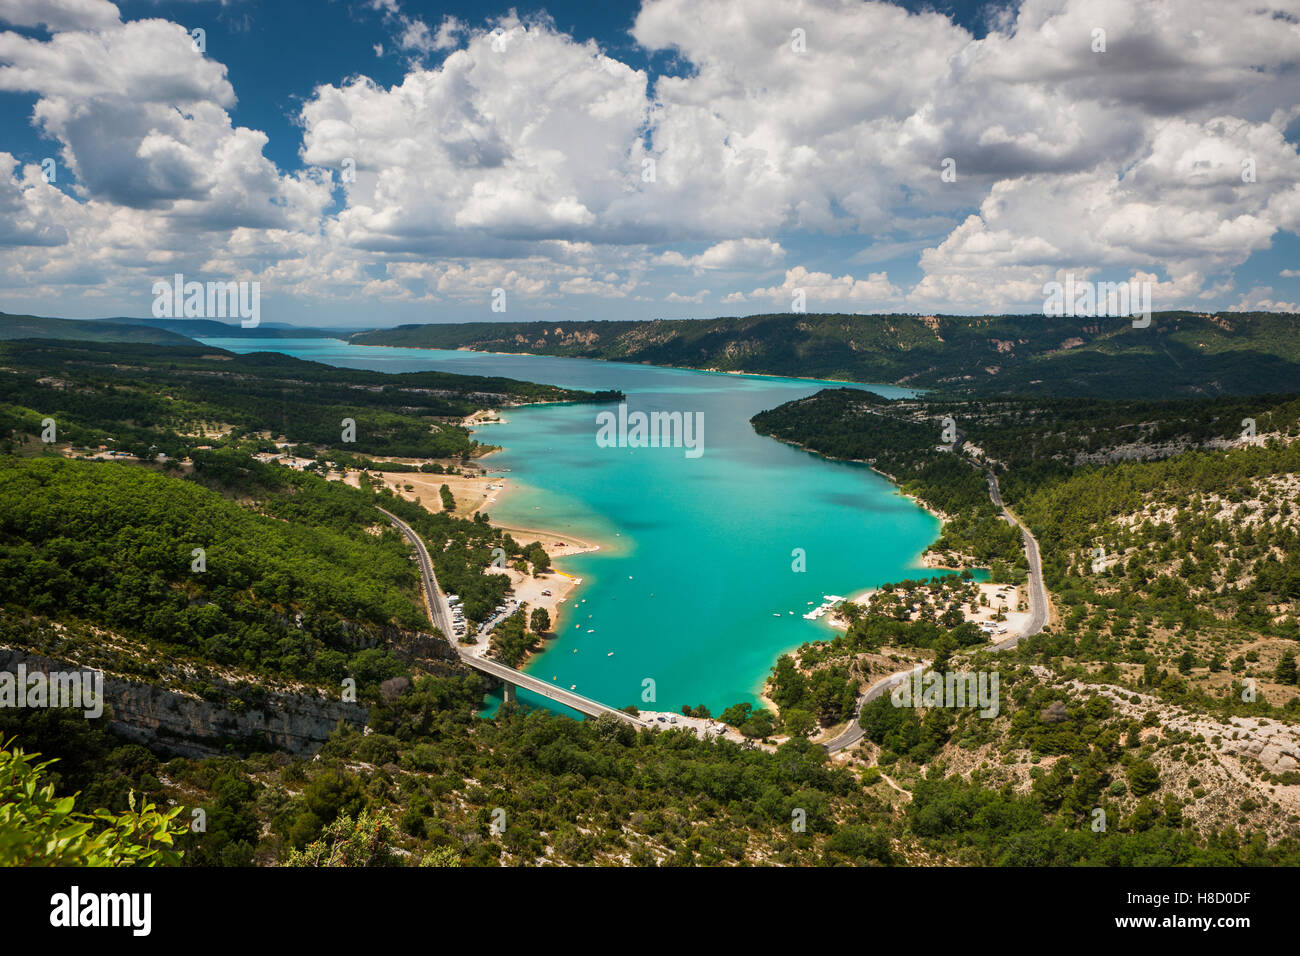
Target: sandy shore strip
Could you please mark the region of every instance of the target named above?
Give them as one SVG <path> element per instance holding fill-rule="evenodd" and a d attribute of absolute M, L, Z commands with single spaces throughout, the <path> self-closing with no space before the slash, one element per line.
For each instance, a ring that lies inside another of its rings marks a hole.
<path fill-rule="evenodd" d="M 456 503 L 455 516 L 469 518 L 479 511 L 487 512 L 490 526 L 506 531 L 521 546 L 539 542 L 552 560 L 552 570 L 537 577 L 509 566 L 491 572 L 509 576 L 516 600 L 528 604 L 530 616 L 533 608 L 543 607 L 550 617 L 553 632 L 558 633 L 562 608 L 583 580 L 560 568 L 556 563 L 567 557 L 601 550 L 599 544 L 565 533 L 548 530 L 527 528 L 492 520 L 492 510 L 518 485 L 508 477 L 497 474 L 372 473 L 398 496 L 419 504 L 432 513 L 442 512 L 440 487 L 447 486 Z M 333 473 L 329 477 L 359 488 L 359 472 L 349 471 L 343 474 Z M 420 464 L 416 459 L 376 459 L 385 461 Z"/>
<path fill-rule="evenodd" d="M 502 569 L 494 569 L 492 573 L 506 573 L 510 578 L 515 600 L 528 604 L 530 616 L 533 609 L 540 607 L 546 610 L 551 622 L 551 633 L 559 635 L 561 629 L 563 606 L 571 599 L 583 580 L 559 568 L 554 562 L 565 557 L 600 550 L 599 545 L 552 533 L 519 529 L 492 523 L 506 531 L 521 545 L 525 546 L 536 541 L 542 544 L 552 562 L 552 571 L 537 576 L 509 567 Z"/>
<path fill-rule="evenodd" d="M 369 472 L 382 481 L 383 485 L 407 500 L 417 501 L 432 512 L 442 512 L 440 487 L 447 485 L 456 505 L 454 514 L 459 517 L 469 518 L 479 511 L 484 511 L 491 515 L 491 509 L 501 503 L 512 488 L 510 481 L 503 476 L 476 473 L 452 475 L 417 472 Z M 357 471 L 348 471 L 343 477 L 344 482 L 359 488 L 359 476 Z M 421 464 L 417 459 L 376 459 L 375 461 Z"/>
<path fill-rule="evenodd" d="M 509 421 L 501 416 L 497 409 L 479 409 L 461 421 L 461 426 L 472 429 L 486 425 L 505 424 Z"/>

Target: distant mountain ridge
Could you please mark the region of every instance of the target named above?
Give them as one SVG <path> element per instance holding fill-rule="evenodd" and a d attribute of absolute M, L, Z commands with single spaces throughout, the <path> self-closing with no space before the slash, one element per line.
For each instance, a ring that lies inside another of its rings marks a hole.
<path fill-rule="evenodd" d="M 174 332 L 189 337 L 264 338 L 302 338 L 341 337 L 351 330 L 329 329 L 295 326 L 284 323 L 261 323 L 255 327 L 245 329 L 236 319 L 229 322 L 200 318 L 110 318 L 93 321 L 137 325 Z"/>
<path fill-rule="evenodd" d="M 0 313 L 0 339 L 37 338 L 175 345 L 193 344 L 193 338 L 340 338 L 355 344 L 548 355 L 842 381 L 887 383 L 973 396 L 1001 394 L 1155 399 L 1288 392 L 1300 381 L 1300 313 L 1153 313 L 1148 327 L 1135 328 L 1129 318 L 1046 317 L 1038 314 L 983 316 L 804 314 L 769 314 L 735 318 L 622 321 L 490 322 L 409 325 L 364 331 L 302 327 L 267 322 L 254 329 L 210 319 L 131 319 L 72 320 Z"/>
<path fill-rule="evenodd" d="M 1300 380 L 1300 315 L 1289 313 L 1216 313 L 1168 312 L 1153 314 L 1148 328 L 1135 328 L 1129 318 L 1046 317 L 1040 314 L 987 316 L 780 314 L 694 320 L 426 324 L 355 333 L 348 339 L 357 344 L 528 353 L 861 382 L 882 382 L 976 394 L 1041 394 L 1156 398 L 1288 391 Z"/>
<path fill-rule="evenodd" d="M 174 331 L 121 321 L 108 320 L 104 321 L 75 320 L 0 313 L 0 339 L 52 339 L 94 342 L 121 342 L 158 345 L 194 345 L 193 340 Z"/>

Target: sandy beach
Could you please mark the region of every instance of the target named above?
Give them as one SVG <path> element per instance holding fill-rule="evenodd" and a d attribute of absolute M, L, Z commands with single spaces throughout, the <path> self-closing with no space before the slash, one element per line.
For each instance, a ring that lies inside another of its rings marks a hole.
<path fill-rule="evenodd" d="M 440 490 L 443 485 L 447 485 L 455 501 L 454 515 L 467 518 L 479 511 L 491 512 L 491 507 L 500 503 L 510 489 L 509 479 L 499 476 L 476 474 L 431 474 L 418 472 L 400 473 L 386 473 L 370 472 L 396 494 L 406 499 L 418 502 L 432 512 L 442 512 Z M 359 487 L 359 472 L 349 470 L 341 479 L 354 487 Z M 375 461 L 387 461 L 396 463 L 421 464 L 421 460 L 393 458 L 381 459 L 376 457 Z M 339 478 L 336 473 L 331 478 Z"/>
<path fill-rule="evenodd" d="M 539 607 L 546 609 L 555 631 L 563 607 L 583 580 L 562 570 L 556 563 L 567 557 L 599 550 L 599 544 L 552 531 L 522 527 L 493 520 L 492 509 L 503 502 L 515 486 L 509 477 L 497 474 L 473 473 L 469 474 L 387 473 L 370 472 L 398 496 L 417 503 L 433 513 L 442 512 L 440 488 L 445 484 L 453 496 L 456 517 L 469 518 L 479 511 L 488 513 L 490 525 L 508 532 L 522 547 L 538 541 L 552 560 L 552 571 L 535 577 L 512 566 L 492 571 L 510 576 L 515 599 L 528 604 L 530 610 Z M 334 473 L 328 476 L 359 488 L 359 471 L 349 471 L 342 474 Z M 419 465 L 423 460 L 400 458 L 376 458 L 373 460 Z M 483 420 L 471 416 L 467 423 L 483 424 Z M 456 466 L 455 462 L 443 462 L 444 466 Z"/>

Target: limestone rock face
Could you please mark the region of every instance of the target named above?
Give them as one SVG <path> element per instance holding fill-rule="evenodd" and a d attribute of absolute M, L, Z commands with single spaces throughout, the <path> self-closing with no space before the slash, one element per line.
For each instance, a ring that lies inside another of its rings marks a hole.
<path fill-rule="evenodd" d="M 276 749 L 303 756 L 317 751 L 340 721 L 361 729 L 367 721 L 368 707 L 315 694 L 265 690 L 256 704 L 244 704 L 236 684 L 217 685 L 221 700 L 208 700 L 191 693 L 105 674 L 103 688 L 105 706 L 102 718 L 114 733 L 140 744 L 181 756 L 196 757 L 216 755 L 235 750 Z M 29 671 L 79 671 L 78 664 L 37 655 L 18 648 L 0 648 L 0 671 L 14 672 L 21 662 Z"/>
<path fill-rule="evenodd" d="M 314 689 L 270 688 L 235 679 L 207 678 L 207 682 L 214 692 L 201 696 L 178 681 L 165 678 L 155 684 L 112 672 L 104 672 L 105 709 L 102 718 L 113 732 L 129 740 L 174 755 L 197 757 L 272 749 L 299 755 L 313 755 L 341 722 L 362 730 L 367 724 L 369 709 L 361 704 L 347 702 Z M 391 627 L 363 629 L 344 626 L 345 635 L 354 647 L 387 646 L 400 660 L 424 672 L 443 673 L 463 667 L 456 651 L 447 640 L 436 634 L 406 631 Z M 16 672 L 19 664 L 25 664 L 28 672 L 95 670 L 101 669 L 43 655 L 24 647 L 0 645 L 0 671 Z M 185 670 L 177 666 L 172 674 Z"/>

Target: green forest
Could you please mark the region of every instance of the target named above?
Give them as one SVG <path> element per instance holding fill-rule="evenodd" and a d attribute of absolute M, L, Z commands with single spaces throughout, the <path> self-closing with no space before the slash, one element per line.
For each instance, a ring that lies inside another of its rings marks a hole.
<path fill-rule="evenodd" d="M 1300 377 L 1300 326 L 1294 313 L 1153 313 L 1150 328 L 1134 328 L 1129 318 L 1103 318 L 1088 326 L 1073 317 L 1052 318 L 1042 314 L 989 316 L 817 314 L 773 314 L 707 319 L 663 319 L 647 322 L 619 321 L 426 324 L 355 333 L 350 339 L 359 344 L 448 349 L 461 348 L 554 355 L 856 382 L 888 383 L 992 396 L 1006 394 L 1142 398 L 1207 396 L 1289 390 Z"/>
<path fill-rule="evenodd" d="M 336 368 L 275 353 L 239 355 L 208 347 L 13 341 L 0 343 L 0 359 L 11 372 L 0 378 L 0 434 L 41 434 L 43 419 L 55 419 L 58 440 L 94 448 L 100 445 L 142 457 L 185 457 L 197 448 L 246 440 L 255 444 L 262 434 L 287 436 L 294 444 L 347 454 L 458 458 L 473 456 L 489 449 L 472 439 L 459 421 L 480 407 L 547 401 L 597 401 L 618 399 L 618 394 L 601 395 L 493 377 L 465 376 L 439 372 L 390 374 Z"/>
<path fill-rule="evenodd" d="M 480 716 L 489 682 L 453 657 L 411 653 L 412 641 L 429 632 L 410 549 L 377 510 L 379 505 L 411 524 L 428 544 L 441 586 L 462 596 L 467 619 L 481 622 L 506 598 L 507 577 L 492 573 L 494 548 L 535 567 L 546 554 L 474 519 L 255 459 L 269 432 L 322 457 L 372 465 L 387 443 L 416 442 L 423 458 L 474 454 L 457 422 L 482 401 L 608 399 L 518 383 L 346 373 L 274 356 L 233 356 L 209 349 L 130 346 L 130 363 L 95 344 L 0 342 L 4 453 L 0 464 L 0 645 L 89 665 L 235 707 L 265 706 L 267 688 L 337 697 L 340 681 L 355 679 L 366 728 L 340 724 L 314 756 L 227 739 L 215 756 L 178 756 L 156 740 L 152 750 L 68 711 L 0 708 L 0 785 L 24 839 L 0 839 L 0 860 L 45 862 L 39 835 L 55 825 L 77 828 L 64 861 L 110 865 L 485 866 L 549 863 L 628 865 L 1300 865 L 1297 822 L 1267 816 L 1266 802 L 1248 796 L 1205 817 L 1200 807 L 1229 740 L 1161 724 L 1157 705 L 1220 717 L 1294 721 L 1297 712 L 1295 610 L 1300 599 L 1296 510 L 1282 481 L 1299 472 L 1296 396 L 1182 400 L 1011 397 L 977 401 L 953 392 L 889 401 L 862 390 L 832 389 L 754 417 L 759 431 L 828 455 L 868 462 L 947 517 L 942 548 L 1022 570 L 1019 540 L 989 502 L 986 469 L 998 475 L 1007 501 L 1038 535 L 1060 620 L 994 661 L 979 630 L 958 620 L 953 606 L 972 599 L 969 574 L 891 584 L 839 637 L 778 659 L 766 692 L 776 709 L 738 704 L 719 715 L 748 739 L 747 746 L 678 729 L 639 731 L 611 717 L 581 721 L 504 703 L 491 719 Z M 846 763 L 807 738 L 850 717 L 861 682 L 898 668 L 900 659 L 998 668 L 1005 705 L 995 720 L 953 708 L 897 708 L 885 698 L 863 709 L 864 741 Z M 493 654 L 517 662 L 550 626 L 521 608 L 494 633 Z M 322 433 L 345 408 L 359 425 L 356 445 L 339 448 Z M 1256 772 L 1260 791 L 1300 783 L 1300 774 Z M 141 453 L 129 460 L 87 460 L 97 444 Z M 941 598 L 913 622 L 912 594 L 927 587 Z M 1227 678 L 1259 680 L 1259 697 L 1243 701 Z M 38 441 L 43 417 L 59 422 L 58 444 Z M 1253 419 L 1259 443 L 1238 442 L 1243 419 Z M 959 439 L 940 451 L 949 417 Z"/>

